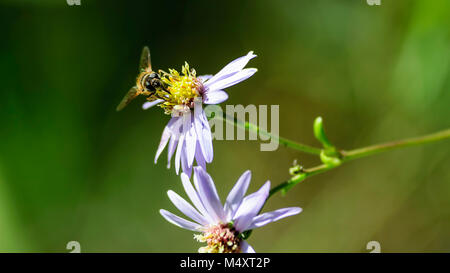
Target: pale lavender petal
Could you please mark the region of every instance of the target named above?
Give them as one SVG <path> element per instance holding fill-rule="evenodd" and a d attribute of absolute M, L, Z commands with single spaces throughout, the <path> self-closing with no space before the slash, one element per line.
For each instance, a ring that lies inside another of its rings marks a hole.
<path fill-rule="evenodd" d="M 213 91 L 205 93 L 203 99 L 203 103 L 208 104 L 219 104 L 227 100 L 228 99 L 228 95 L 225 91 L 221 90 L 213 90 Z"/>
<path fill-rule="evenodd" d="M 209 224 L 207 220 L 194 208 L 185 200 L 176 193 L 170 190 L 167 193 L 172 203 L 185 215 L 198 223 L 202 225 L 207 225 Z"/>
<path fill-rule="evenodd" d="M 201 151 L 206 162 L 209 163 L 213 160 L 212 139 L 211 132 L 208 121 L 204 112 L 202 108 L 201 111 L 194 111 L 195 113 L 194 122 L 197 135 L 197 138 L 200 144 Z"/>
<path fill-rule="evenodd" d="M 198 192 L 201 200 L 203 204 L 209 215 L 213 217 L 217 222 L 225 222 L 226 220 L 224 211 L 218 195 L 213 181 L 211 177 L 200 167 L 194 167 L 194 182 L 197 187 Z"/>
<path fill-rule="evenodd" d="M 181 177 L 183 187 L 185 191 L 189 198 L 197 209 L 205 218 L 209 223 L 210 224 L 215 224 L 215 222 L 208 213 L 204 207 L 204 206 L 199 197 L 197 192 L 192 185 L 188 177 L 188 176 L 183 173 L 182 172 Z"/>
<path fill-rule="evenodd" d="M 289 208 L 284 208 L 262 214 L 255 217 L 254 217 L 251 225 L 246 229 L 252 229 L 256 228 L 261 227 L 269 223 L 274 222 L 286 217 L 298 214 L 302 211 L 302 209 L 298 207 L 291 207 Z"/>
<path fill-rule="evenodd" d="M 206 170 L 206 162 L 204 158 L 203 154 L 201 150 L 199 142 L 197 141 L 195 157 L 197 164 L 197 165 L 201 167 L 205 170 Z"/>
<path fill-rule="evenodd" d="M 201 116 L 203 128 L 202 130 L 202 134 L 205 148 L 204 152 L 204 157 L 207 163 L 211 163 L 213 159 L 213 155 L 212 138 L 211 131 L 208 120 L 204 112 L 205 111 L 202 111 Z"/>
<path fill-rule="evenodd" d="M 200 148 L 200 145 L 197 141 L 197 147 L 195 149 L 195 161 L 197 162 L 197 166 L 198 166 L 202 167 L 206 172 L 206 162 L 204 157 L 203 156 L 202 152 Z"/>
<path fill-rule="evenodd" d="M 190 178 L 191 177 L 193 165 L 191 163 L 190 167 L 188 161 L 187 157 L 187 153 L 186 142 L 185 145 L 184 144 L 183 149 L 181 155 L 181 164 L 183 172 L 184 173 Z"/>
<path fill-rule="evenodd" d="M 144 103 L 142 106 L 143 109 L 146 110 L 164 101 L 165 100 L 159 99 L 158 99 L 154 101 L 149 102 L 151 101 L 149 101 Z"/>
<path fill-rule="evenodd" d="M 181 160 L 181 154 L 183 151 L 183 146 L 185 145 L 184 136 L 185 138 L 184 134 L 181 134 L 179 138 L 179 139 L 176 151 L 175 160 L 175 166 L 176 174 L 180 173 L 179 172 Z"/>
<path fill-rule="evenodd" d="M 237 210 L 234 217 L 235 221 L 234 225 L 237 231 L 242 232 L 248 229 L 248 227 L 252 222 L 254 217 L 258 214 L 265 202 L 268 196 L 270 188 L 270 182 L 268 181 L 256 192 L 244 198 L 241 204 Z"/>
<path fill-rule="evenodd" d="M 201 231 L 202 227 L 202 226 L 193 222 L 184 219 L 178 216 L 173 214 L 167 210 L 161 209 L 160 214 L 169 222 L 175 225 L 188 230 L 194 231 L 196 232 Z"/>
<path fill-rule="evenodd" d="M 170 146 L 175 144 L 179 137 L 179 133 L 180 132 L 175 129 L 179 126 L 180 120 L 179 118 L 173 117 L 168 123 L 165 128 L 162 135 L 161 139 L 154 161 L 156 165 L 157 160 L 167 144 L 167 143 L 170 137 L 171 139 L 171 144 L 169 144 L 169 148 L 168 164 L 170 168 L 170 160 L 173 153 L 173 147 Z"/>
<path fill-rule="evenodd" d="M 177 141 L 178 141 L 176 137 L 172 137 L 169 142 L 168 149 L 168 161 L 167 168 L 170 168 L 171 159 L 175 151 L 175 149 L 177 146 Z"/>
<path fill-rule="evenodd" d="M 187 160 L 188 167 L 192 167 L 194 159 L 197 141 L 197 136 L 195 130 L 194 124 L 192 122 L 188 131 L 186 134 L 186 150 L 187 156 L 186 160 Z"/>
<path fill-rule="evenodd" d="M 224 207 L 225 212 L 227 216 L 228 221 L 232 220 L 236 211 L 240 205 L 247 190 L 250 183 L 251 177 L 251 172 L 249 171 L 245 171 L 238 180 L 235 185 L 230 192 L 226 200 Z"/>
<path fill-rule="evenodd" d="M 159 157 L 162 152 L 166 146 L 172 134 L 171 133 L 170 129 L 166 126 L 163 132 L 160 143 L 157 150 L 154 161 L 155 165 L 156 164 Z"/>
<path fill-rule="evenodd" d="M 235 73 L 243 69 L 251 59 L 252 59 L 257 56 L 253 54 L 253 51 L 251 51 L 246 55 L 238 58 L 228 64 L 223 68 L 220 71 L 207 81 L 205 83 L 206 86 L 208 86 L 219 80 L 225 76 Z"/>
<path fill-rule="evenodd" d="M 198 80 L 199 78 L 202 82 L 206 82 L 204 81 L 208 80 L 213 77 L 213 75 L 209 75 L 210 74 L 206 75 L 202 75 L 197 77 Z"/>
<path fill-rule="evenodd" d="M 178 117 L 172 117 L 167 126 L 170 129 L 172 133 L 173 134 L 178 136 L 181 132 L 182 126 L 182 122 L 183 122 L 182 118 Z"/>
<path fill-rule="evenodd" d="M 210 85 L 208 87 L 209 90 L 217 90 L 224 89 L 247 79 L 257 72 L 257 69 L 253 68 L 247 68 L 249 69 L 244 69 L 230 76 L 217 81 Z"/>
<path fill-rule="evenodd" d="M 195 111 L 194 112 L 194 124 L 197 136 L 197 138 L 199 142 L 202 154 L 205 154 L 205 150 L 203 136 L 203 124 L 201 116 L 201 112 L 204 110 L 199 111 L 197 110 Z"/>
<path fill-rule="evenodd" d="M 241 252 L 244 253 L 255 253 L 255 251 L 245 240 L 241 242 Z"/>

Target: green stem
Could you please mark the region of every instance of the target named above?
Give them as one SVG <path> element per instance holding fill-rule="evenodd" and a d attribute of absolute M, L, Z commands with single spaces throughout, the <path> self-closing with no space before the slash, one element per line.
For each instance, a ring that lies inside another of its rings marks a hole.
<path fill-rule="evenodd" d="M 419 137 L 410 138 L 402 140 L 384 143 L 366 147 L 347 151 L 340 151 L 341 159 L 342 163 L 355 159 L 369 156 L 375 154 L 392 150 L 411 146 L 415 146 L 438 141 L 450 138 L 450 129 L 446 129 L 435 133 Z M 287 190 L 311 176 L 322 173 L 341 165 L 336 165 L 332 166 L 323 164 L 318 166 L 302 170 L 293 176 L 288 180 L 272 188 L 270 192 L 269 197 L 278 192 Z"/>
<path fill-rule="evenodd" d="M 343 150 L 339 152 L 340 158 L 339 158 L 342 163 L 355 159 L 369 156 L 375 154 L 401 148 L 429 143 L 450 138 L 450 128 L 442 131 L 420 137 L 410 138 L 402 140 L 384 143 L 348 151 Z M 340 166 L 340 164 L 336 165 L 329 165 L 323 164 L 307 169 L 302 169 L 297 173 L 293 175 L 290 179 L 275 186 L 270 190 L 268 198 L 266 200 L 276 193 L 280 191 L 284 193 L 291 188 L 309 177 L 322 173 Z M 252 230 L 244 232 L 245 239 L 247 239 L 251 236 Z"/>
<path fill-rule="evenodd" d="M 375 154 L 401 148 L 420 145 L 445 139 L 450 138 L 450 129 L 446 129 L 435 133 L 419 137 L 410 138 L 402 140 L 384 143 L 347 151 L 343 150 L 339 151 L 340 158 L 339 158 L 342 163 L 359 158 L 366 157 Z M 224 113 L 223 116 L 216 116 L 219 118 L 238 127 L 243 128 L 248 131 L 252 131 L 279 141 L 279 143 L 289 148 L 315 155 L 321 155 L 322 149 L 296 142 L 282 137 L 276 136 L 264 130 L 260 129 L 257 125 L 247 122 L 243 122 Z M 302 170 L 298 173 L 294 175 L 288 180 L 272 188 L 270 191 L 269 197 L 280 191 L 284 192 L 311 176 L 322 173 L 340 166 L 340 164 L 336 165 L 331 165 L 323 164 L 318 166 Z"/>
<path fill-rule="evenodd" d="M 347 151 L 340 151 L 339 153 L 341 157 L 340 159 L 343 163 L 355 159 L 369 156 L 375 154 L 405 147 L 414 146 L 450 138 L 450 129 L 449 129 L 420 137 L 410 138 L 398 141 L 389 142 L 366 147 Z M 290 179 L 275 186 L 270 190 L 268 198 L 266 200 L 276 193 L 280 191 L 285 192 L 294 186 L 303 181 L 307 178 L 327 171 L 335 168 L 341 165 L 329 165 L 323 164 L 307 169 L 302 169 L 297 173 L 293 175 Z M 244 232 L 245 239 L 247 239 L 251 236 L 252 230 Z"/>
<path fill-rule="evenodd" d="M 234 124 L 236 126 L 244 129 L 248 131 L 253 131 L 261 135 L 269 137 L 277 141 L 282 145 L 289 148 L 303 152 L 316 155 L 320 155 L 321 149 L 304 144 L 300 143 L 278 136 L 272 134 L 264 130 L 260 129 L 257 125 L 247 122 L 243 122 L 235 118 L 230 116 L 225 113 L 224 112 L 222 117 L 218 116 L 217 118 L 220 118 L 230 124 Z"/>
<path fill-rule="evenodd" d="M 407 139 L 385 143 L 352 150 L 348 151 L 341 151 L 341 153 L 344 157 L 343 159 L 347 161 L 362 157 L 364 157 L 378 153 L 389 151 L 395 149 L 411 146 L 414 146 L 423 144 L 437 141 L 445 139 L 450 137 L 450 129 L 441 131 L 420 137 L 409 138 Z"/>

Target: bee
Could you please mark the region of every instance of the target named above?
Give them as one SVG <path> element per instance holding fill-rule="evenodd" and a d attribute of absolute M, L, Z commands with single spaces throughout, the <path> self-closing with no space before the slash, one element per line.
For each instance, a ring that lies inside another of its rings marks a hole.
<path fill-rule="evenodd" d="M 134 99 L 138 96 L 141 95 L 147 96 L 147 100 L 152 101 L 157 99 L 161 99 L 157 93 L 157 91 L 164 90 L 163 83 L 159 74 L 152 70 L 151 64 L 150 53 L 149 47 L 145 46 L 142 51 L 140 60 L 139 73 L 136 81 L 136 85 L 130 89 L 120 102 L 116 109 L 118 111 L 122 110 L 126 106 Z"/>

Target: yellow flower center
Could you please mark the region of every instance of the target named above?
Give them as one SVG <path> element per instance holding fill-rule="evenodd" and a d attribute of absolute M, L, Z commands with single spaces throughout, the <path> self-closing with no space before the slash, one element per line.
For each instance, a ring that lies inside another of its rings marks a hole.
<path fill-rule="evenodd" d="M 218 225 L 212 226 L 205 230 L 203 234 L 194 235 L 195 239 L 200 242 L 206 242 L 207 246 L 199 248 L 199 253 L 239 253 L 241 249 L 240 248 L 241 239 L 238 232 L 229 224 L 220 224 Z"/>
<path fill-rule="evenodd" d="M 173 69 L 169 69 L 169 73 L 161 70 L 159 72 L 161 76 L 161 80 L 163 83 L 164 89 L 159 91 L 159 96 L 165 101 L 158 105 L 164 109 L 166 114 L 172 114 L 173 110 L 180 111 L 188 111 L 194 107 L 194 99 L 201 96 L 203 89 L 203 85 L 201 81 L 196 78 L 196 72 L 194 69 L 190 69 L 187 61 L 183 67 L 182 65 L 182 72 L 181 74 L 177 71 Z"/>

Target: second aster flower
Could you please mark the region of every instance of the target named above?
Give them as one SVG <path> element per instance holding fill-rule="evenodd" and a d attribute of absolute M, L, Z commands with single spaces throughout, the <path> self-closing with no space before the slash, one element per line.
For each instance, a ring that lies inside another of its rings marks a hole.
<path fill-rule="evenodd" d="M 201 167 L 194 167 L 194 185 L 193 187 L 188 177 L 183 173 L 181 176 L 182 183 L 185 191 L 194 206 L 174 192 L 169 190 L 168 195 L 173 204 L 185 215 L 194 221 L 190 221 L 173 214 L 167 210 L 161 209 L 160 213 L 166 220 L 175 225 L 185 229 L 201 233 L 194 236 L 198 241 L 206 243 L 208 245 L 199 249 L 199 252 L 222 253 L 236 253 L 240 252 L 253 253 L 253 249 L 244 239 L 243 235 L 245 231 L 261 227 L 269 223 L 277 221 L 285 217 L 291 216 L 300 213 L 302 209 L 297 207 L 284 208 L 258 215 L 265 202 L 268 197 L 270 188 L 270 181 L 266 182 L 259 190 L 245 197 L 244 196 L 248 188 L 251 177 L 250 171 L 244 172 L 230 192 L 223 207 L 217 193 L 216 188 L 212 179 Z"/>
<path fill-rule="evenodd" d="M 182 67 L 182 72 L 180 73 L 172 69 L 168 72 L 160 71 L 162 81 L 167 91 L 160 96 L 164 98 L 149 102 L 144 103 L 143 108 L 146 109 L 156 105 L 164 109 L 166 114 L 172 115 L 171 119 L 165 128 L 162 135 L 160 143 L 155 156 L 155 163 L 164 149 L 168 144 L 168 168 L 170 168 L 170 162 L 175 153 L 175 170 L 178 175 L 181 164 L 182 171 L 190 177 L 195 158 L 198 165 L 206 169 L 206 163 L 212 162 L 213 156 L 212 139 L 211 130 L 206 115 L 202 108 L 202 103 L 207 104 L 218 104 L 224 102 L 229 97 L 223 89 L 227 88 L 247 79 L 256 73 L 257 69 L 253 68 L 244 68 L 250 60 L 257 56 L 251 51 L 246 55 L 234 60 L 213 76 L 209 75 L 196 77 L 196 70 L 190 69 L 187 63 Z"/>

